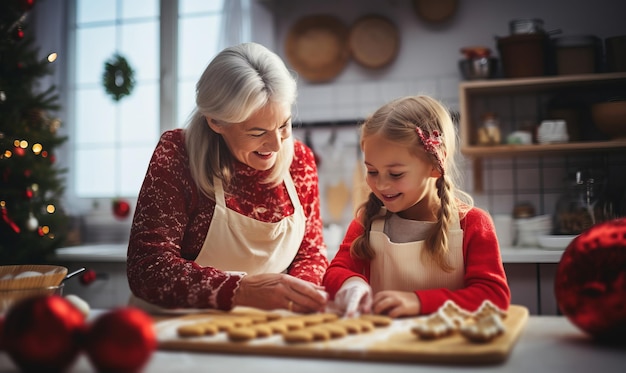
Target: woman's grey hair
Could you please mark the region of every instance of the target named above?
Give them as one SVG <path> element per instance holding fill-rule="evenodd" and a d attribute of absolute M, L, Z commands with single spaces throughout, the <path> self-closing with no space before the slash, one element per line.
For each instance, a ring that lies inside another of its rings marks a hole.
<path fill-rule="evenodd" d="M 206 121 L 206 117 L 214 119 L 221 125 L 230 125 L 242 122 L 270 102 L 294 104 L 297 93 L 296 81 L 280 57 L 262 45 L 255 43 L 245 43 L 225 48 L 209 63 L 196 85 L 196 106 L 185 128 L 185 140 L 189 158 L 191 174 L 200 190 L 209 197 L 214 197 L 213 176 L 219 177 L 225 185 L 230 182 L 233 172 L 233 157 L 221 136 L 212 130 Z M 276 184 L 282 181 L 289 169 L 293 158 L 293 136 L 284 141 L 274 166 L 265 182 L 271 184 Z"/>

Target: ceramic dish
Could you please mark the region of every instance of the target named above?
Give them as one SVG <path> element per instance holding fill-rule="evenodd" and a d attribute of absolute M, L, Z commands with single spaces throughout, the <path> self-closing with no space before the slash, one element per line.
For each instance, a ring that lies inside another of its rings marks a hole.
<path fill-rule="evenodd" d="M 542 235 L 538 237 L 538 241 L 540 248 L 551 250 L 563 250 L 567 248 L 567 247 L 576 236 L 577 235 Z"/>
<path fill-rule="evenodd" d="M 347 43 L 348 33 L 348 27 L 337 17 L 323 14 L 306 16 L 296 21 L 289 31 L 285 43 L 285 50 L 288 62 L 307 81 L 315 83 L 325 82 L 333 79 L 342 71 L 349 61 L 350 53 Z"/>
<path fill-rule="evenodd" d="M 398 28 L 391 20 L 385 17 L 377 15 L 369 15 L 363 17 L 358 20 L 351 26 L 348 41 L 351 53 L 356 62 L 368 68 L 381 68 L 391 63 L 397 56 L 400 42 Z"/>

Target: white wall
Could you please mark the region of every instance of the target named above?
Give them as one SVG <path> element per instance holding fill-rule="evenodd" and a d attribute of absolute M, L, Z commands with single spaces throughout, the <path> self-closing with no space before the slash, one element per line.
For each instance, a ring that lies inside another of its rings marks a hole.
<path fill-rule="evenodd" d="M 626 0 L 459 0 L 459 8 L 453 19 L 440 25 L 431 25 L 418 18 L 412 6 L 412 0 L 253 0 L 253 37 L 285 58 L 284 41 L 290 27 L 302 16 L 320 13 L 333 14 L 349 25 L 361 16 L 374 13 L 386 16 L 395 21 L 400 29 L 401 45 L 397 59 L 389 66 L 379 70 L 369 70 L 352 61 L 333 81 L 321 84 L 310 84 L 303 80 L 299 81 L 299 95 L 296 120 L 306 122 L 362 119 L 389 99 L 409 94 L 425 93 L 437 97 L 455 110 L 458 106 L 458 85 L 461 80 L 457 65 L 461 56 L 459 48 L 470 45 L 486 45 L 497 53 L 495 36 L 508 36 L 509 20 L 523 18 L 543 18 L 547 30 L 562 29 L 562 35 L 593 34 L 601 38 L 626 34 Z M 327 192 L 343 180 L 348 187 L 352 188 L 352 174 L 359 161 L 356 150 L 356 128 L 345 127 L 337 130 L 322 128 L 313 130 L 314 147 L 326 160 L 320 164 L 320 186 L 323 202 L 327 201 Z M 508 192 L 509 186 L 497 184 L 503 180 L 510 180 L 510 159 L 487 164 L 485 174 L 485 194 L 474 194 L 478 205 L 494 213 L 509 213 L 515 202 L 522 198 L 535 202 L 540 213 L 550 213 L 559 191 L 553 191 L 547 197 L 541 190 L 522 197 Z M 38 3 L 29 18 L 34 27 L 37 43 L 47 50 L 66 51 L 66 22 L 69 1 L 63 0 L 45 0 Z M 55 84 L 60 88 L 62 101 L 59 116 L 63 121 L 67 121 L 66 91 L 64 66 L 71 58 L 61 52 L 54 75 L 42 85 Z M 544 170 L 525 167 L 523 179 L 539 178 L 539 174 L 554 185 L 558 185 L 565 172 L 558 162 L 557 166 Z M 466 181 L 462 188 L 472 193 L 472 176 L 470 164 L 465 159 Z M 57 158 L 60 164 L 67 164 L 68 155 L 63 148 Z M 350 217 L 351 207 L 348 204 L 339 223 L 344 224 Z M 326 222 L 336 222 L 329 218 L 328 205 L 322 204 L 323 212 Z M 338 135 L 332 145 L 329 140 L 333 131 Z M 296 130 L 296 135 L 304 139 L 304 130 Z M 62 133 L 68 130 L 63 126 Z"/>
<path fill-rule="evenodd" d="M 461 57 L 460 49 L 465 46 L 482 45 L 489 47 L 498 56 L 496 37 L 509 36 L 509 22 L 514 19 L 533 18 L 543 19 L 546 31 L 561 30 L 556 36 L 595 35 L 600 38 L 626 34 L 626 0 L 498 0 L 460 0 L 457 12 L 451 20 L 438 25 L 429 24 L 418 17 L 410 0 L 267 0 L 262 2 L 274 15 L 275 50 L 287 61 L 284 46 L 287 34 L 294 23 L 303 16 L 314 14 L 331 14 L 343 20 L 348 27 L 361 16 L 371 14 L 383 15 L 395 21 L 400 31 L 401 43 L 398 57 L 390 66 L 377 70 L 366 69 L 351 60 L 343 71 L 331 82 L 311 84 L 300 78 L 296 120 L 304 123 L 343 120 L 360 120 L 384 103 L 395 97 L 421 93 L 429 94 L 443 101 L 452 109 L 459 109 L 458 85 L 462 78 L 458 69 L 458 62 Z M 511 214 L 515 203 L 528 201 L 534 205 L 538 214 L 551 214 L 562 191 L 568 168 L 574 165 L 583 165 L 596 162 L 585 155 L 578 157 L 559 157 L 519 161 L 509 158 L 485 161 L 484 179 L 485 193 L 473 192 L 473 175 L 470 160 L 462 157 L 460 167 L 465 173 L 465 183 L 460 187 L 473 195 L 477 205 L 494 214 Z M 328 210 L 337 208 L 329 194 L 343 183 L 352 188 L 352 174 L 360 162 L 353 150 L 357 142 L 356 127 L 343 127 L 339 129 L 315 128 L 311 131 L 313 146 L 323 159 L 319 169 L 322 214 L 327 225 L 329 252 L 336 250 L 336 241 L 342 237 L 346 225 L 351 217 L 352 207 L 349 198 L 341 219 L 333 218 Z M 607 159 L 612 171 L 623 172 L 625 161 L 624 155 Z M 304 138 L 304 129 L 296 130 L 297 137 Z M 329 140 L 333 132 L 337 135 L 332 147 Z M 512 185 L 513 180 L 523 180 L 523 185 Z M 624 184 L 623 176 L 618 182 L 621 188 Z"/>
<path fill-rule="evenodd" d="M 293 24 L 302 16 L 322 13 L 337 16 L 349 26 L 361 16 L 373 13 L 385 16 L 396 22 L 400 32 L 401 44 L 398 57 L 392 65 L 379 70 L 368 70 L 351 61 L 342 73 L 329 83 L 309 84 L 305 80 L 300 81 L 299 117 L 303 122 L 361 118 L 391 98 L 408 94 L 427 93 L 435 96 L 454 108 L 458 105 L 458 84 L 461 79 L 457 64 L 461 57 L 460 48 L 472 45 L 483 45 L 489 47 L 497 54 L 495 36 L 509 36 L 509 21 L 522 18 L 539 18 L 543 20 L 546 30 L 561 30 L 563 36 L 592 34 L 602 38 L 626 34 L 626 2 L 622 0 L 497 0 L 459 0 L 459 9 L 451 20 L 439 25 L 431 25 L 417 17 L 411 0 L 276 0 L 263 2 L 274 14 L 276 52 L 285 58 L 284 45 L 287 33 Z"/>

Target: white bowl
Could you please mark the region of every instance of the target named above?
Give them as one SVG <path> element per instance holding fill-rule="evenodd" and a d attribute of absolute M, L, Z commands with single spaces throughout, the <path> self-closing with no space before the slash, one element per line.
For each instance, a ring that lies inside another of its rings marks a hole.
<path fill-rule="evenodd" d="M 554 250 L 564 250 L 573 240 L 578 235 L 543 235 L 538 237 L 538 242 L 540 247 L 545 249 Z"/>

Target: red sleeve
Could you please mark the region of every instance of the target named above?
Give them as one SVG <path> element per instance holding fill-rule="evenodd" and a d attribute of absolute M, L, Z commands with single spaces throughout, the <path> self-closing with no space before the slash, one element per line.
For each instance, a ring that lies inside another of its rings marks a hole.
<path fill-rule="evenodd" d="M 228 309 L 232 307 L 232 296 L 242 276 L 227 273 L 211 267 L 201 267 L 193 261 L 198 254 L 212 217 L 213 206 L 209 206 L 210 199 L 199 195 L 189 172 L 187 155 L 184 146 L 183 134 L 181 130 L 173 130 L 163 134 L 152 156 L 138 199 L 129 242 L 127 262 L 127 272 L 130 289 L 135 295 L 154 304 L 168 308 L 207 308 Z"/>
<path fill-rule="evenodd" d="M 363 233 L 364 228 L 359 221 L 355 219 L 351 223 L 337 253 L 331 262 L 324 276 L 323 283 L 332 300 L 344 281 L 351 277 L 357 276 L 369 283 L 369 261 L 366 262 L 362 260 L 352 258 L 350 254 L 350 247 L 352 242 Z"/>
<path fill-rule="evenodd" d="M 288 270 L 289 274 L 318 285 L 322 283 L 322 278 L 328 266 L 326 247 L 323 236 L 323 225 L 320 210 L 320 202 L 317 169 L 312 150 L 299 141 L 295 141 L 294 158 L 290 171 L 306 217 L 305 235 L 297 254 Z"/>
<path fill-rule="evenodd" d="M 478 208 L 472 208 L 461 222 L 461 226 L 464 232 L 463 246 L 465 270 L 464 281 L 465 286 L 458 290 L 439 289 L 421 290 L 415 292 L 421 301 L 421 314 L 428 314 L 436 311 L 448 298 L 461 307 L 470 311 L 476 310 L 484 300 L 489 300 L 499 307 L 506 310 L 510 303 L 510 291 L 503 265 L 492 219 L 486 212 Z"/>

